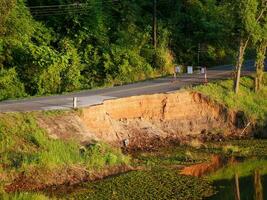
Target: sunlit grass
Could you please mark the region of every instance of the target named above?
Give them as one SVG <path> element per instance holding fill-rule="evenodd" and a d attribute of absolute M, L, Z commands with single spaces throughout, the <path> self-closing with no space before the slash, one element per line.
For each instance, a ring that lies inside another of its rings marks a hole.
<path fill-rule="evenodd" d="M 34 165 L 52 167 L 63 165 L 79 164 L 83 164 L 90 168 L 101 167 L 128 162 L 128 161 L 121 151 L 110 147 L 104 144 L 100 144 L 83 147 L 83 152 L 81 152 L 81 145 L 75 141 L 66 141 L 49 138 L 46 132 L 39 127 L 35 119 L 35 115 L 29 113 L 27 114 L 5 114 L 0 117 L 0 157 L 1 163 L 4 163 L 7 168 L 19 168 L 23 166 L 26 168 L 27 165 Z"/>
<path fill-rule="evenodd" d="M 241 177 L 251 176 L 254 172 L 256 169 L 260 171 L 261 175 L 263 175 L 267 174 L 267 159 L 251 159 L 241 163 L 233 163 L 229 165 L 226 166 L 210 175 L 209 178 L 211 180 L 216 180 L 233 179 L 233 178 L 236 173 Z"/>
<path fill-rule="evenodd" d="M 195 87 L 194 90 L 198 91 L 206 95 L 219 102 L 224 104 L 228 107 L 232 109 L 244 111 L 244 112 L 248 117 L 261 123 L 266 122 L 267 118 L 267 84 L 260 92 L 256 93 L 253 90 L 253 78 L 249 77 L 242 77 L 240 84 L 240 91 L 238 95 L 235 94 L 233 90 L 233 80 L 225 80 L 207 84 L 208 85 L 203 85 Z M 267 72 L 264 76 L 264 81 L 267 82 Z"/>
<path fill-rule="evenodd" d="M 15 194 L 3 194 L 2 197 L 0 193 L 0 198 L 3 200 L 54 200 L 54 198 L 51 198 L 41 194 L 31 193 L 19 193 Z"/>

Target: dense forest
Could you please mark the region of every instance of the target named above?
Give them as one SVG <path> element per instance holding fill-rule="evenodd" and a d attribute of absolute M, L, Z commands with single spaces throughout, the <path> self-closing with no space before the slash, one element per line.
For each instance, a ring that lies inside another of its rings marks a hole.
<path fill-rule="evenodd" d="M 216 0 L 160 0 L 156 1 L 148 0 L 43 0 L 0 0 L 0 99 L 14 98 L 23 96 L 53 94 L 97 87 L 113 85 L 136 81 L 167 74 L 172 72 L 174 64 L 189 65 L 200 65 L 211 66 L 217 64 L 230 63 L 239 56 L 238 64 L 242 65 L 244 53 L 251 56 L 256 55 L 257 49 L 262 52 L 257 56 L 260 61 L 264 58 L 266 47 L 266 0 L 244 0 L 236 1 L 226 0 L 222 1 Z M 156 30 L 157 40 L 153 42 L 153 30 Z M 198 52 L 200 52 L 200 56 L 198 60 Z"/>

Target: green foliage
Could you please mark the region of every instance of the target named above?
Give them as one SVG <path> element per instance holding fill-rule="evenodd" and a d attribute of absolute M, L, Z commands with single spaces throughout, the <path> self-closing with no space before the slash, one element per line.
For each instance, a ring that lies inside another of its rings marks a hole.
<path fill-rule="evenodd" d="M 0 3 L 1 6 L 0 11 L 1 15 L 0 20 L 0 36 L 4 34 L 5 33 L 7 28 L 6 26 L 6 22 L 8 18 L 10 13 L 12 10 L 14 6 L 15 2 L 14 0 L 1 0 Z"/>
<path fill-rule="evenodd" d="M 210 180 L 214 180 L 231 179 L 234 177 L 235 173 L 238 173 L 239 176 L 242 177 L 250 176 L 253 172 L 255 169 L 259 169 L 262 175 L 263 174 L 267 174 L 267 160 L 265 159 L 252 159 L 238 164 L 225 166 L 221 169 L 210 175 Z"/>
<path fill-rule="evenodd" d="M 15 68 L 4 70 L 6 69 L 0 69 L 0 100 L 2 100 L 12 98 L 25 97 L 26 95 L 23 83 L 22 84 L 20 80 L 19 79 Z"/>
<path fill-rule="evenodd" d="M 210 157 L 208 152 L 202 151 L 204 152 L 202 152 L 197 149 L 187 146 L 183 145 L 185 146 L 172 146 L 158 149 L 157 151 L 151 152 L 138 152 L 132 156 L 138 160 L 138 164 L 140 164 L 153 167 L 158 166 L 182 165 L 187 165 L 199 163 L 203 162 L 208 161 Z"/>
<path fill-rule="evenodd" d="M 82 154 L 83 158 L 88 161 L 87 164 L 88 168 L 93 169 L 97 169 L 102 168 L 106 166 L 113 166 L 118 164 L 119 163 L 125 163 L 125 164 L 130 162 L 129 158 L 123 155 L 122 152 L 102 143 L 98 143 L 96 144 L 90 145 L 90 146 L 86 148 Z"/>
<path fill-rule="evenodd" d="M 240 84 L 240 92 L 237 97 L 231 89 L 233 86 L 233 80 L 227 80 L 221 81 L 214 83 L 210 83 L 206 85 L 196 87 L 195 90 L 201 92 L 206 95 L 210 97 L 232 109 L 244 111 L 247 116 L 254 120 L 258 120 L 259 123 L 265 123 L 267 115 L 267 89 L 266 84 L 260 92 L 254 93 L 253 83 L 254 84 L 252 77 L 242 77 Z M 264 80 L 266 83 L 267 78 L 266 73 Z"/>
<path fill-rule="evenodd" d="M 72 41 L 67 39 L 61 41 L 61 48 L 63 49 L 62 54 L 62 59 L 65 65 L 60 67 L 62 71 L 61 72 L 60 74 L 62 82 L 61 85 L 61 92 L 67 92 L 76 90 L 81 88 L 81 75 L 82 65 L 77 50 L 74 46 Z"/>
<path fill-rule="evenodd" d="M 79 164 L 86 165 L 88 169 L 99 168 L 121 164 L 125 164 L 129 163 L 128 158 L 121 153 L 122 152 L 103 144 L 97 144 L 94 146 L 86 148 L 82 152 L 80 149 L 80 145 L 74 141 L 66 141 L 53 139 L 49 138 L 45 131 L 38 126 L 34 114 L 6 114 L 0 116 L 0 159 L 1 163 L 5 163 L 5 170 L 17 169 L 18 170 L 29 169 L 30 166 L 39 167 L 57 168 L 61 166 Z"/>
<path fill-rule="evenodd" d="M 115 199 L 122 199 L 126 200 L 131 199 L 173 199 L 190 199 L 195 200 L 210 196 L 213 194 L 212 188 L 207 181 L 200 179 L 192 177 L 186 176 L 182 176 L 172 170 L 166 169 L 157 169 L 159 168 L 148 171 L 144 171 L 130 172 L 110 179 L 106 179 L 100 182 L 92 183 L 87 184 L 86 188 L 86 192 L 81 192 L 78 194 L 71 196 L 75 199 L 92 199 L 96 200 Z"/>
<path fill-rule="evenodd" d="M 226 156 L 233 156 L 247 158 L 256 157 L 261 158 L 265 158 L 267 155 L 267 141 L 265 140 L 257 140 L 253 139 L 255 140 L 240 140 L 226 141 L 219 143 L 220 144 L 214 142 L 208 143 L 202 148 L 199 150 L 207 153 L 216 154 L 220 154 Z"/>
<path fill-rule="evenodd" d="M 216 0 L 204 1 L 178 1 L 158 2 L 157 8 L 158 12 L 158 44 L 156 49 L 152 46 L 151 35 L 152 29 L 151 25 L 152 19 L 152 2 L 138 0 L 133 2 L 128 0 L 118 2 L 99 0 L 80 0 L 82 12 L 78 12 L 72 7 L 57 7 L 48 12 L 46 7 L 38 7 L 29 11 L 24 0 L 11 1 L 1 0 L 0 35 L 0 67 L 6 70 L 15 67 L 19 80 L 24 84 L 26 93 L 30 95 L 42 95 L 59 93 L 108 85 L 121 84 L 172 73 L 174 62 L 186 65 L 197 64 L 197 51 L 199 43 L 201 44 L 200 65 L 216 64 L 226 62 L 232 57 L 236 47 L 233 43 L 232 31 L 240 24 L 235 22 L 242 19 L 235 17 L 237 13 L 232 12 L 227 1 L 219 4 Z M 254 27 L 254 22 L 251 17 L 260 6 L 251 1 L 251 7 L 244 5 L 246 13 L 252 13 L 245 16 L 244 20 L 252 29 L 259 30 L 257 38 L 264 34 L 264 27 Z M 70 4 L 69 0 L 52 0 L 48 2 L 44 0 L 27 0 L 27 6 L 40 6 Z"/>
<path fill-rule="evenodd" d="M 111 49 L 110 53 L 104 53 L 103 58 L 104 56 L 104 66 L 107 76 L 106 80 L 108 83 L 119 84 L 126 82 L 130 82 L 140 80 L 142 80 L 152 75 L 153 70 L 149 63 L 146 62 L 144 58 L 143 58 L 134 50 L 123 48 L 119 46 L 116 45 L 111 47 Z"/>
<path fill-rule="evenodd" d="M 16 194 L 3 194 L 2 197 L 0 193 L 0 195 L 1 199 L 4 200 L 48 200 L 52 198 L 46 197 L 46 196 L 41 194 L 27 193 L 18 193 Z M 54 199 L 53 197 L 52 200 Z"/>

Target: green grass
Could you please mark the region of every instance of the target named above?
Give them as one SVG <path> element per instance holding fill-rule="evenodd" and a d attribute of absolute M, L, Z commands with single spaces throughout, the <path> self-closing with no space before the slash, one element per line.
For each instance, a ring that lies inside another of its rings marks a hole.
<path fill-rule="evenodd" d="M 267 157 L 267 140 L 257 139 L 252 139 L 250 140 L 231 140 L 218 143 L 219 142 L 208 142 L 203 145 L 199 150 L 199 152 L 205 152 L 208 154 L 220 154 L 226 156 L 236 156 L 248 158 L 255 157 L 263 158 L 261 157 Z"/>
<path fill-rule="evenodd" d="M 233 80 L 225 80 L 207 84 L 208 85 L 201 85 L 194 88 L 195 91 L 198 91 L 225 105 L 229 108 L 242 111 L 250 118 L 253 120 L 257 120 L 260 123 L 265 123 L 267 119 L 267 84 L 264 87 L 260 92 L 256 93 L 253 90 L 253 78 L 249 77 L 242 77 L 240 84 L 240 91 L 238 95 L 235 94 L 233 90 Z M 267 83 L 267 72 L 264 75 L 264 81 Z"/>
<path fill-rule="evenodd" d="M 3 200 L 52 200 L 55 198 L 51 198 L 41 194 L 33 193 L 18 193 L 16 194 L 5 194 L 1 195 L 0 193 L 0 198 Z"/>
<path fill-rule="evenodd" d="M 83 147 L 83 151 L 81 153 L 81 145 L 75 141 L 66 141 L 49 138 L 46 132 L 38 126 L 34 113 L 22 113 L 20 114 L 4 114 L 0 116 L 0 161 L 5 164 L 5 168 L 14 168 L 18 169 L 30 165 L 47 166 L 56 167 L 54 166 L 77 164 L 84 164 L 89 168 L 102 167 L 106 165 L 111 165 L 128 162 L 127 157 L 123 155 L 121 151 L 110 147 L 104 144 L 100 144 Z"/>
<path fill-rule="evenodd" d="M 244 177 L 251 176 L 254 172 L 255 169 L 258 169 L 260 171 L 261 175 L 266 175 L 267 173 L 267 160 L 265 159 L 258 159 L 254 158 L 243 162 L 241 163 L 228 165 L 211 174 L 209 177 L 209 179 L 214 181 L 218 180 L 222 180 L 226 179 L 230 180 L 234 178 L 235 173 L 238 173 L 239 177 Z"/>
<path fill-rule="evenodd" d="M 57 139 L 53 139 L 49 137 L 45 130 L 39 127 L 36 118 L 36 113 L 15 113 L 11 114 L 2 114 L 0 115 L 0 195 L 4 193 L 2 187 L 7 183 L 9 183 L 14 175 L 18 174 L 21 172 L 29 176 L 33 172 L 39 171 L 40 173 L 45 172 L 54 171 L 73 166 L 80 166 L 85 169 L 92 172 L 108 167 L 119 165 L 126 165 L 130 163 L 130 158 L 123 154 L 121 150 L 112 147 L 106 144 L 100 143 L 82 146 L 76 141 L 66 141 Z M 25 196 L 18 196 L 17 199 L 27 199 Z M 1 177 L 6 177 L 2 180 Z M 56 113 L 57 116 L 60 113 Z"/>
<path fill-rule="evenodd" d="M 164 147 L 152 152 L 137 152 L 133 155 L 132 155 L 137 162 L 134 164 L 142 165 L 150 167 L 159 166 L 183 165 L 186 165 L 204 162 L 209 160 L 210 157 L 209 152 L 199 151 L 198 149 L 188 146 L 182 145 L 184 146 L 174 146 Z"/>

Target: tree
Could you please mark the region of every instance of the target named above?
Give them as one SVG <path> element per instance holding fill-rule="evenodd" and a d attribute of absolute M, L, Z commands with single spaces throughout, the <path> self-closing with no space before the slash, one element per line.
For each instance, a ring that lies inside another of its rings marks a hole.
<path fill-rule="evenodd" d="M 263 83 L 264 65 L 266 51 L 267 45 L 267 40 L 261 40 L 263 41 L 259 42 L 256 50 L 257 55 L 256 60 L 255 67 L 256 65 L 256 75 L 255 80 L 254 89 L 256 92 L 260 90 L 261 90 Z"/>
<path fill-rule="evenodd" d="M 11 12 L 15 5 L 15 0 L 0 0 L 0 6 L 1 4 L 0 9 L 0 36 L 4 35 L 5 31 L 6 31 L 6 27 L 5 25 L 9 15 Z"/>
<path fill-rule="evenodd" d="M 260 36 L 253 38 L 256 45 L 256 53 L 257 53 L 255 65 L 256 69 L 256 74 L 255 78 L 254 87 L 255 92 L 261 90 L 263 83 L 263 78 L 265 61 L 267 44 L 267 15 L 264 15 L 264 16 L 261 21 L 261 22 L 258 26 L 258 35 Z M 267 1 L 263 2 L 261 3 L 267 3 L 265 2 Z"/>
<path fill-rule="evenodd" d="M 264 18 L 266 14 L 267 8 L 267 1 L 265 0 L 238 0 L 240 1 L 235 1 L 234 5 L 231 5 L 234 7 L 233 12 L 234 12 L 233 17 L 234 15 L 236 19 L 235 24 L 236 22 L 235 27 L 237 27 L 237 31 L 236 33 L 238 36 L 239 44 L 238 55 L 236 60 L 235 71 L 234 89 L 236 94 L 238 93 L 239 89 L 239 85 L 241 73 L 241 69 L 243 64 L 245 51 L 251 39 L 259 37 L 258 31 L 259 31 L 258 27 L 261 22 L 262 18 Z"/>

